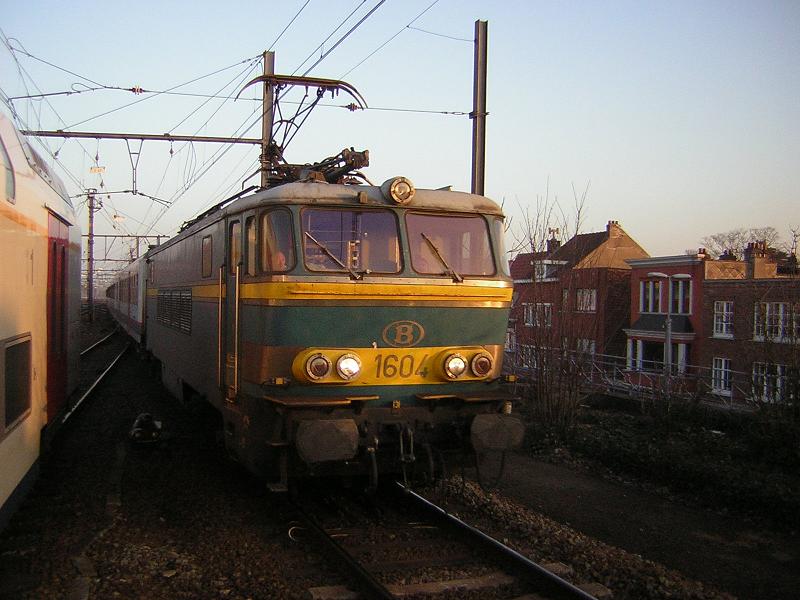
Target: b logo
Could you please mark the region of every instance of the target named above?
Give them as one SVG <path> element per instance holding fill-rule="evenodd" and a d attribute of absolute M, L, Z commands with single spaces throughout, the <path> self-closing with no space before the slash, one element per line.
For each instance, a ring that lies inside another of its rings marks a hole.
<path fill-rule="evenodd" d="M 382 338 L 387 344 L 393 347 L 411 347 L 415 346 L 421 342 L 425 335 L 424 329 L 419 323 L 412 321 L 396 321 L 386 326 L 383 331 Z"/>

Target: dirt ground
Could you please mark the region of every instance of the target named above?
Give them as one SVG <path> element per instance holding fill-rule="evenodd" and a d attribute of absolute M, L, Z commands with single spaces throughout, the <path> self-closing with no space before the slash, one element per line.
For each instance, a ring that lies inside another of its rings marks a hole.
<path fill-rule="evenodd" d="M 566 524 L 589 536 L 674 569 L 691 578 L 711 584 L 742 599 L 792 599 L 800 596 L 800 538 L 796 533 L 783 535 L 741 518 L 686 505 L 659 494 L 646 491 L 635 485 L 611 480 L 598 471 L 565 464 L 550 464 L 517 453 L 508 460 L 506 474 L 497 491 L 553 519 Z"/>

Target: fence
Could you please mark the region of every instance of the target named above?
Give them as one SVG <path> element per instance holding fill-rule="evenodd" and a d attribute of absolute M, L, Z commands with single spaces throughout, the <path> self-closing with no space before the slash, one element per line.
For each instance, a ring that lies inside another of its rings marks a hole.
<path fill-rule="evenodd" d="M 551 375 L 555 372 L 579 378 L 582 393 L 599 393 L 642 401 L 679 400 L 711 404 L 731 409 L 753 409 L 762 404 L 793 403 L 797 401 L 800 385 L 797 370 L 791 371 L 778 365 L 755 364 L 754 373 L 716 369 L 694 365 L 674 365 L 668 370 L 660 363 L 647 364 L 640 370 L 628 368 L 625 357 L 549 348 L 536 348 L 532 351 L 524 352 L 518 350 L 506 353 L 506 372 L 516 375 L 521 384 L 531 383 L 544 375 L 544 371 Z"/>

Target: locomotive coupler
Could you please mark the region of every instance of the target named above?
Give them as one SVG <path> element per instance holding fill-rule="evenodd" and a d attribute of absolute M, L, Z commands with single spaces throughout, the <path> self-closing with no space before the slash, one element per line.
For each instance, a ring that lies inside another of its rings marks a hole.
<path fill-rule="evenodd" d="M 414 430 L 408 426 L 403 426 L 400 428 L 399 439 L 399 446 L 400 462 L 404 464 L 412 463 L 416 460 L 414 452 Z M 404 439 L 407 434 L 408 440 L 408 453 L 405 452 L 405 443 Z"/>

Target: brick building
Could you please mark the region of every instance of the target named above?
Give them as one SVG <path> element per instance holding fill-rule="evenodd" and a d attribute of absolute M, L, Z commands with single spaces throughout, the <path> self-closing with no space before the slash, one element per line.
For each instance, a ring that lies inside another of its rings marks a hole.
<path fill-rule="evenodd" d="M 533 366 L 534 350 L 544 348 L 574 351 L 583 353 L 625 355 L 625 337 L 622 331 L 629 314 L 629 259 L 648 256 L 645 250 L 623 230 L 617 221 L 609 221 L 604 231 L 576 235 L 562 245 L 555 237 L 548 240 L 545 251 L 518 254 L 510 265 L 514 286 L 514 294 L 507 346 L 512 364 L 522 368 Z"/>
<path fill-rule="evenodd" d="M 719 260 L 709 260 L 702 248 L 695 256 L 682 255 L 631 260 L 631 325 L 626 329 L 628 381 L 639 385 L 655 385 L 658 375 L 669 373 L 684 380 L 682 389 L 694 393 L 708 393 L 731 401 L 758 400 L 780 401 L 797 397 L 797 371 L 800 348 L 800 282 L 794 257 L 779 266 L 764 243 L 749 244 L 743 261 L 726 254 Z"/>
<path fill-rule="evenodd" d="M 800 281 L 795 260 L 793 269 L 791 263 L 779 271 L 778 265 L 770 259 L 763 244 L 751 244 L 742 263 L 743 279 L 718 279 L 706 282 L 702 305 L 704 342 L 698 363 L 708 372 L 708 384 L 712 393 L 735 402 L 747 401 L 774 402 L 796 401 L 800 396 L 799 382 L 800 354 Z"/>

